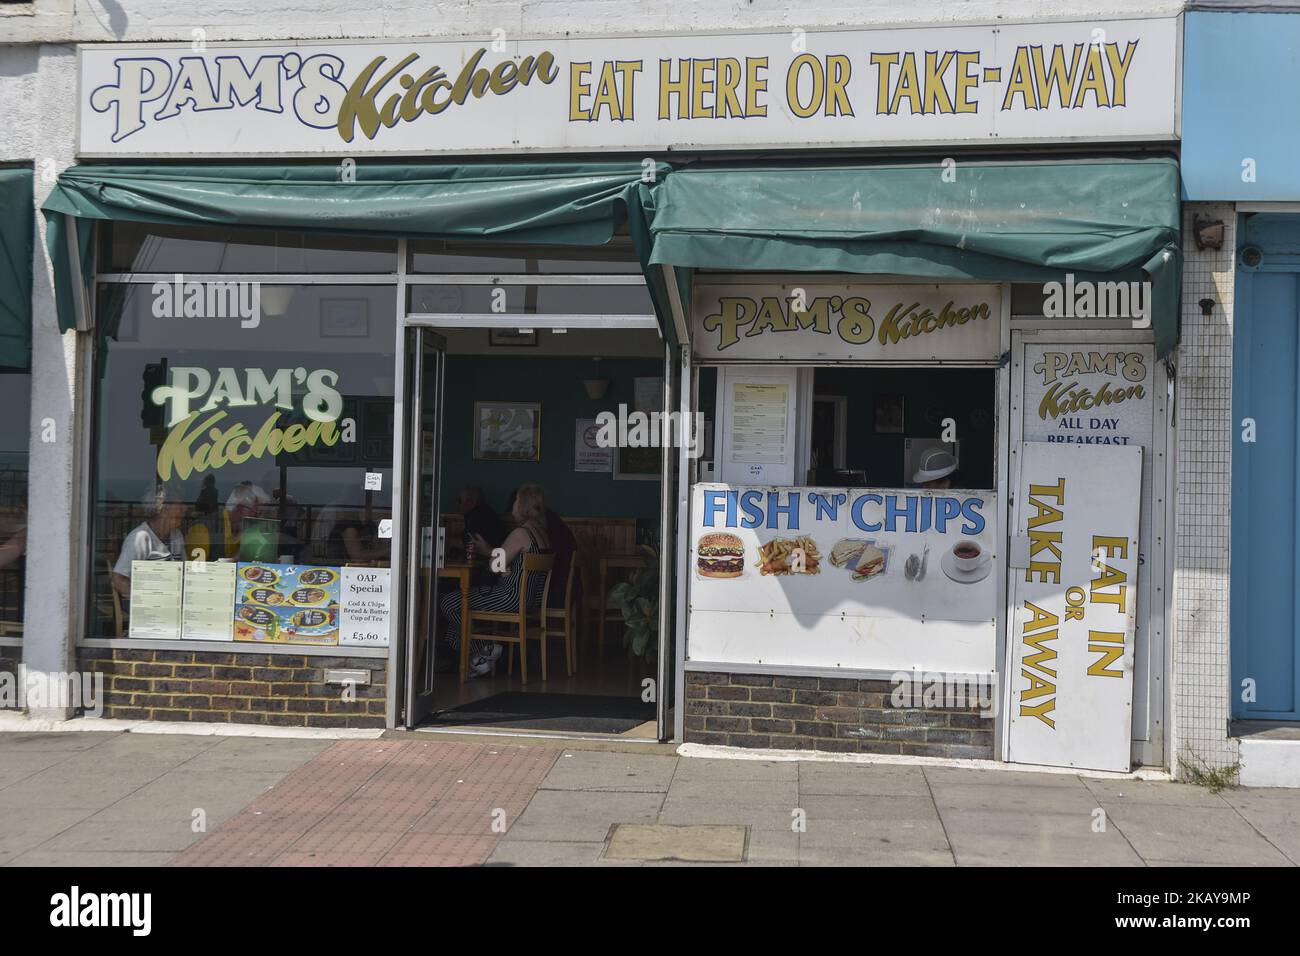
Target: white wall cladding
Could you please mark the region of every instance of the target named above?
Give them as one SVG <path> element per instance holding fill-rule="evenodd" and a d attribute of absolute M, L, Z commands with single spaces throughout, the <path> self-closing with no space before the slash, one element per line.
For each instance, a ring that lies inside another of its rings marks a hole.
<path fill-rule="evenodd" d="M 1125 17 L 1178 14 L 1183 0 L 1068 0 L 830 0 L 792 3 L 788 0 L 529 0 L 382 0 L 364 4 L 322 0 L 36 0 L 29 15 L 0 15 L 0 42 L 17 42 L 190 40 L 194 28 L 204 28 L 208 40 L 247 39 L 485 35 L 498 28 L 529 35 L 707 30 L 750 30 L 775 27 L 813 27 Z"/>
<path fill-rule="evenodd" d="M 1184 265 L 1182 297 L 1182 339 L 1177 354 L 1177 465 L 1174 588 L 1173 702 L 1175 771 L 1180 758 L 1194 766 L 1224 767 L 1237 761 L 1237 743 L 1227 735 L 1231 707 L 1229 606 L 1232 421 L 1232 329 L 1235 265 L 1235 212 L 1232 204 L 1190 203 L 1183 207 Z M 1194 216 L 1225 222 L 1223 250 L 1197 251 L 1192 230 Z M 1206 317 L 1198 303 L 1205 298 L 1214 299 L 1214 309 Z"/>

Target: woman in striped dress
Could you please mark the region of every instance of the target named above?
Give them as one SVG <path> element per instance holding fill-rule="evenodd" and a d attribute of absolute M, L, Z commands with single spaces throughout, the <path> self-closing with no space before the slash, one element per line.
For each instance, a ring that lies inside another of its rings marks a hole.
<path fill-rule="evenodd" d="M 469 605 L 472 610 L 503 612 L 517 612 L 525 554 L 549 553 L 550 547 L 546 524 L 546 509 L 542 488 L 532 484 L 519 487 L 512 509 L 517 526 L 506 538 L 501 547 L 504 554 L 504 568 L 493 582 L 470 589 Z M 461 595 L 453 590 L 441 596 L 438 603 L 444 622 L 443 639 L 452 651 L 458 652 L 461 632 Z M 470 648 L 470 676 L 480 676 L 489 672 L 504 648 L 501 643 L 475 639 Z M 545 586 L 545 574 L 535 574 L 530 577 L 526 604 L 530 610 L 541 608 Z M 492 546 L 477 534 L 472 537 L 476 557 L 491 559 Z"/>

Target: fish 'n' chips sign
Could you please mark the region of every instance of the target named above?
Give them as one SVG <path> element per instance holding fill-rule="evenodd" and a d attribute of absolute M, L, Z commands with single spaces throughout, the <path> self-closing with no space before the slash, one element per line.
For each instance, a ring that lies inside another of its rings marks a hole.
<path fill-rule="evenodd" d="M 282 155 L 620 149 L 711 148 L 799 145 L 873 146 L 931 142 L 1175 139 L 1177 18 L 1104 21 L 954 26 L 910 29 L 519 39 L 500 33 L 491 40 L 205 44 L 92 45 L 81 47 L 80 152 L 83 156 L 163 154 L 213 155 L 230 152 Z"/>
<path fill-rule="evenodd" d="M 958 490 L 819 488 L 702 483 L 694 485 L 691 518 L 691 565 L 688 657 L 695 662 L 896 670 L 916 669 L 985 675 L 995 671 L 997 598 L 997 501 L 993 492 Z"/>
<path fill-rule="evenodd" d="M 1010 560 L 1014 615 L 1009 644 L 1007 758 L 1015 762 L 1116 771 L 1130 770 L 1135 619 L 1138 595 L 1138 527 L 1143 448 L 1132 445 L 1094 447 L 1022 442 L 1014 527 L 1028 548 Z"/>
<path fill-rule="evenodd" d="M 694 290 L 692 340 L 696 355 L 712 360 L 812 360 L 821 359 L 963 361 L 995 361 L 999 358 L 1002 303 L 1001 290 L 998 285 L 856 284 L 806 282 L 778 284 L 701 284 Z"/>

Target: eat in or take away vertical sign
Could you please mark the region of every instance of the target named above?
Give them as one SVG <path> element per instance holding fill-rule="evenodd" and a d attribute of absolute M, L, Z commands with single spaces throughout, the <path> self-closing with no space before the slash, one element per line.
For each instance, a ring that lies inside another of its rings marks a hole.
<path fill-rule="evenodd" d="M 1134 649 L 1142 463 L 1141 446 L 1086 447 L 1027 441 L 1020 446 L 1020 477 L 1016 491 L 1013 533 L 1018 541 L 1009 563 L 1014 605 L 1009 646 L 1007 736 L 1007 757 L 1014 762 L 1115 771 L 1130 770 Z"/>
<path fill-rule="evenodd" d="M 808 146 L 867 146 L 950 143 L 1170 140 L 1176 138 L 1178 20 L 1161 18 L 881 29 L 523 39 L 503 32 L 483 40 L 216 44 L 96 44 L 80 48 L 79 128 L 81 156 L 456 153 Z"/>

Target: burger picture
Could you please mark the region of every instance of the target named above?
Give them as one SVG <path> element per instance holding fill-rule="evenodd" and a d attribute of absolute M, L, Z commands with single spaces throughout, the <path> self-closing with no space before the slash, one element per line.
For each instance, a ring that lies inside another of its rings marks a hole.
<path fill-rule="evenodd" d="M 698 541 L 696 546 L 697 560 L 697 569 L 700 576 L 707 578 L 734 578 L 742 575 L 744 560 L 744 548 L 741 539 L 734 534 L 723 532 L 716 532 L 703 535 Z"/>

